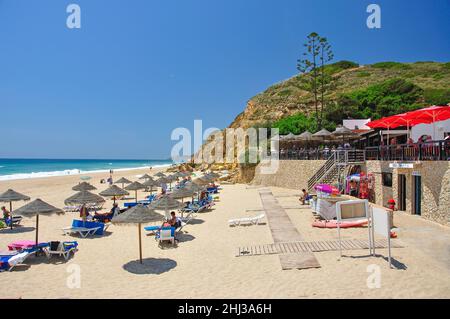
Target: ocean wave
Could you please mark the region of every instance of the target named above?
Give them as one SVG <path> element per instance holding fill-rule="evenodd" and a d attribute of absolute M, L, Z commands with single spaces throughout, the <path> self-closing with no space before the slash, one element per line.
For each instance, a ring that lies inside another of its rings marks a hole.
<path fill-rule="evenodd" d="M 6 175 L 0 175 L 0 181 L 5 181 L 27 179 L 40 178 L 61 176 L 80 175 L 84 174 L 97 173 L 108 173 L 110 169 L 96 170 L 89 170 L 71 169 L 60 171 L 43 172 L 21 173 Z M 159 164 L 157 165 L 146 165 L 138 167 L 122 168 L 113 169 L 114 172 L 133 170 L 143 169 L 151 167 L 156 168 L 160 168 L 169 167 L 173 164 Z"/>

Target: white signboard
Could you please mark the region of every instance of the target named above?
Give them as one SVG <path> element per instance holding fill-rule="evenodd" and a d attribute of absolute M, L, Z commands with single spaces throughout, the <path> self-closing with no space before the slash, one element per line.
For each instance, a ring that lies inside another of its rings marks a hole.
<path fill-rule="evenodd" d="M 375 240 L 374 235 L 375 233 L 386 238 L 388 243 L 388 255 L 389 267 L 391 267 L 391 251 L 390 238 L 391 228 L 390 219 L 388 211 L 380 207 L 372 207 L 371 216 L 372 242 Z M 373 248 L 373 254 L 375 254 L 375 245 Z"/>
<path fill-rule="evenodd" d="M 342 222 L 355 220 L 368 219 L 370 214 L 368 200 L 348 200 L 346 201 L 340 201 L 336 203 L 337 227 L 338 231 L 339 245 L 340 255 L 342 258 L 342 249 L 340 223 Z M 370 249 L 372 250 L 371 234 L 369 228 L 368 233 L 368 237 L 369 241 L 368 244 Z"/>
<path fill-rule="evenodd" d="M 360 220 L 366 218 L 368 218 L 369 214 L 369 208 L 367 200 L 350 200 L 346 201 L 341 201 L 336 203 L 336 213 L 338 221 L 343 221 Z"/>
<path fill-rule="evenodd" d="M 390 163 L 389 166 L 389 168 L 407 168 L 411 169 L 414 168 L 414 164 L 412 163 Z"/>

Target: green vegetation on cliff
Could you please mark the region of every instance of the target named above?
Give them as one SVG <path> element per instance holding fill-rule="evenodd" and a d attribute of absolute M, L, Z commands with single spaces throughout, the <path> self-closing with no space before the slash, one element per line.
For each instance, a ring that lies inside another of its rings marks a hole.
<path fill-rule="evenodd" d="M 325 66 L 326 73 L 334 77 L 333 87 L 327 94 L 327 104 L 324 108 L 324 121 L 323 126 L 328 129 L 332 129 L 345 118 L 377 118 L 402 112 L 430 105 L 444 105 L 450 103 L 450 63 L 426 62 L 407 63 L 389 62 L 382 62 L 370 65 L 362 66 L 350 61 L 342 61 Z M 315 131 L 317 124 L 314 118 L 314 102 L 313 97 L 306 89 L 300 75 L 294 77 L 270 87 L 250 100 L 245 111 L 236 118 L 230 127 L 279 127 L 282 134 L 289 132 L 296 133 L 306 130 Z"/>

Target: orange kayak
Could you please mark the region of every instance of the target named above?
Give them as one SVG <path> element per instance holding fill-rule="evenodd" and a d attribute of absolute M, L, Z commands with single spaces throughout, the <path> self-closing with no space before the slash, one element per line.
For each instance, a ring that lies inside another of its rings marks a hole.
<path fill-rule="evenodd" d="M 317 220 L 312 223 L 313 228 L 314 227 L 323 228 L 337 228 L 338 224 L 337 220 L 329 220 L 331 221 L 323 220 Z M 361 227 L 367 224 L 368 223 L 367 219 L 360 219 L 362 220 L 350 221 L 344 221 L 340 223 L 340 228 Z"/>

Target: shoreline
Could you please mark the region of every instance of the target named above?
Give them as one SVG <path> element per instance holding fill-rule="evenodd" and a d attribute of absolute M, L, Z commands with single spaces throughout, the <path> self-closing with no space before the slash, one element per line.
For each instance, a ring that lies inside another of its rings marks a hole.
<path fill-rule="evenodd" d="M 46 178 L 61 177 L 67 177 L 96 174 L 109 173 L 109 169 L 100 170 L 84 171 L 76 169 L 68 169 L 63 171 L 34 172 L 30 173 L 21 173 L 5 175 L 0 175 L 0 183 L 4 182 L 24 180 L 33 180 Z M 171 164 L 160 164 L 152 166 L 145 166 L 128 168 L 119 168 L 111 169 L 115 172 L 121 172 L 125 173 L 129 171 L 145 170 L 149 170 L 150 167 L 153 169 L 163 169 L 171 167 L 173 163 Z M 69 173 L 74 171 L 78 171 L 79 172 Z M 70 172 L 65 174 L 64 172 Z"/>

